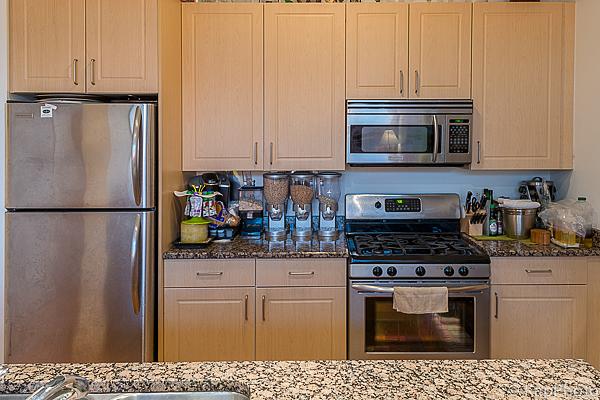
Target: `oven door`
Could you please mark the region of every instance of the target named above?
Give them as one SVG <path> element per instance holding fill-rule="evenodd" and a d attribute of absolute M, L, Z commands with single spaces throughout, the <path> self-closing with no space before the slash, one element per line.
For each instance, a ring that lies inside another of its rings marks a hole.
<path fill-rule="evenodd" d="M 391 114 L 348 114 L 347 121 L 347 164 L 364 164 L 368 165 L 387 164 L 442 164 L 446 162 L 445 146 L 447 133 L 447 116 L 420 114 L 413 115 Z"/>
<path fill-rule="evenodd" d="M 489 359 L 489 320 L 490 290 L 488 281 L 436 282 L 410 281 L 351 281 L 349 289 L 349 326 L 348 333 L 349 359 Z M 389 289 L 395 286 L 445 286 L 454 290 L 449 293 L 449 313 L 413 315 L 396 312 L 392 306 L 392 293 L 380 293 L 376 288 Z"/>

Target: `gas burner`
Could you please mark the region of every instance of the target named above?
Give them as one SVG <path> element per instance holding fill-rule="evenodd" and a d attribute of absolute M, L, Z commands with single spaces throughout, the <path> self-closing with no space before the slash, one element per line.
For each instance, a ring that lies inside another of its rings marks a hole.
<path fill-rule="evenodd" d="M 363 234 L 352 237 L 353 245 L 357 255 L 369 256 L 376 255 L 451 255 L 468 256 L 476 253 L 475 249 L 467 243 L 459 235 L 453 234 L 440 235 L 424 234 L 402 234 Z"/>

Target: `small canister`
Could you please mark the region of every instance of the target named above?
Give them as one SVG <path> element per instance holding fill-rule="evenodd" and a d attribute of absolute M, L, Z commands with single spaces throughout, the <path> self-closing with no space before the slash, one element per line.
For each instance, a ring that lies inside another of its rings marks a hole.
<path fill-rule="evenodd" d="M 182 243 L 205 243 L 208 239 L 208 227 L 209 221 L 201 217 L 194 217 L 187 220 L 181 222 L 181 239 L 180 239 Z"/>

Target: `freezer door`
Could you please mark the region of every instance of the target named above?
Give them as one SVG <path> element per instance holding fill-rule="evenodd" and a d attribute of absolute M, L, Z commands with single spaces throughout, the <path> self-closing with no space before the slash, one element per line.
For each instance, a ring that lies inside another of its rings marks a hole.
<path fill-rule="evenodd" d="M 5 321 L 6 361 L 10 363 L 34 363 L 47 362 L 56 363 L 131 362 L 152 361 L 154 352 L 154 295 L 155 289 L 154 214 L 139 212 L 77 212 L 61 213 L 15 212 L 6 214 L 7 237 L 6 242 L 6 271 L 7 315 Z"/>
<path fill-rule="evenodd" d="M 67 104 L 63 103 L 9 103 L 8 108 L 7 168 L 7 188 L 6 207 L 15 209 L 84 208 L 154 208 L 156 106 L 152 104 L 110 103 Z"/>

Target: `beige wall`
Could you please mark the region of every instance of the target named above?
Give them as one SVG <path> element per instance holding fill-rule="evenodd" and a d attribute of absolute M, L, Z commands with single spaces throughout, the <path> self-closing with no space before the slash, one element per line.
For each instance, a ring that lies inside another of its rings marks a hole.
<path fill-rule="evenodd" d="M 586 196 L 598 212 L 600 212 L 600 75 L 600 0 L 578 0 L 576 14 L 575 83 L 574 120 L 574 171 L 570 177 L 569 197 Z"/>

